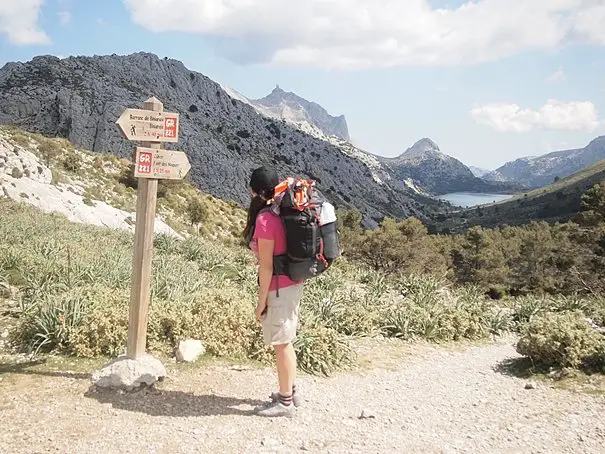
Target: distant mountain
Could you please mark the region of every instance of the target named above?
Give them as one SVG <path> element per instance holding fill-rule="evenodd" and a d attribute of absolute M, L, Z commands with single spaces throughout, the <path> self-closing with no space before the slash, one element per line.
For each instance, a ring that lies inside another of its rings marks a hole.
<path fill-rule="evenodd" d="M 223 87 L 231 96 L 254 107 L 260 113 L 268 117 L 282 120 L 300 127 L 304 130 L 305 124 L 318 129 L 327 136 L 333 136 L 346 141 L 350 141 L 347 123 L 344 115 L 336 116 L 332 116 L 321 106 L 315 102 L 311 102 L 291 92 L 287 92 L 277 86 L 268 96 L 258 99 L 250 99 L 228 87 Z"/>
<path fill-rule="evenodd" d="M 520 185 L 489 182 L 476 178 L 466 166 L 458 160 L 440 152 L 439 147 L 428 138 L 422 139 L 400 156 L 396 158 L 386 158 L 370 153 L 351 144 L 344 116 L 332 117 L 318 103 L 310 102 L 293 93 L 286 92 L 277 87 L 267 97 L 256 100 L 250 99 L 229 87 L 222 87 L 231 97 L 250 105 L 260 114 L 268 118 L 280 119 L 311 135 L 338 147 L 342 152 L 363 162 L 369 167 L 375 181 L 394 184 L 423 196 L 433 196 L 451 192 L 481 192 L 508 193 L 520 188 Z"/>
<path fill-rule="evenodd" d="M 490 170 L 477 167 L 473 166 L 468 166 L 469 170 L 470 169 L 474 176 L 481 178 L 482 177 L 487 174 L 491 172 Z"/>
<path fill-rule="evenodd" d="M 336 147 L 344 154 L 360 161 L 369 168 L 373 179 L 380 184 L 387 183 L 397 186 L 406 191 L 411 191 L 422 197 L 430 197 L 427 190 L 423 188 L 421 182 L 415 182 L 410 178 L 399 179 L 387 164 L 381 160 L 382 158 L 372 154 L 353 145 L 350 141 L 331 133 L 329 128 L 323 129 L 316 125 L 291 115 L 283 117 L 277 112 L 256 101 L 250 99 L 231 88 L 226 86 L 221 86 L 232 99 L 238 100 L 251 106 L 261 115 L 267 118 L 280 119 L 301 131 Z M 290 94 L 293 98 L 298 99 L 300 105 L 312 104 L 303 99 L 294 94 Z M 273 93 L 277 92 L 276 96 L 282 96 L 280 93 L 281 89 L 277 88 Z"/>
<path fill-rule="evenodd" d="M 518 189 L 518 185 L 513 185 L 506 183 L 488 182 L 476 177 L 468 167 L 458 160 L 441 152 L 438 146 L 431 139 L 423 138 L 396 158 L 379 158 L 381 162 L 388 166 L 400 180 L 411 179 L 420 187 L 432 194 L 437 195 L 456 192 L 479 192 L 506 193 Z"/>
<path fill-rule="evenodd" d="M 600 160 L 605 159 L 605 135 L 592 140 L 585 148 L 559 151 L 536 157 L 525 157 L 509 162 L 492 172 L 486 174 L 483 178 L 487 180 L 505 182 L 503 181 L 516 182 L 532 188 L 540 187 L 551 183 L 557 178 L 564 178 Z"/>
<path fill-rule="evenodd" d="M 362 213 L 365 227 L 374 227 L 385 215 L 400 219 L 411 215 L 426 220 L 433 210 L 441 210 L 444 206 L 388 175 L 380 166 L 373 167 L 373 158 L 311 135 L 283 120 L 278 120 L 261 115 L 247 103 L 239 102 L 208 77 L 188 69 L 181 62 L 142 52 L 125 56 L 70 57 L 65 59 L 49 56 L 39 56 L 26 63 L 8 63 L 0 69 L 0 124 L 15 125 L 28 131 L 66 138 L 79 147 L 100 153 L 112 153 L 129 159 L 136 144 L 123 138 L 115 123 L 125 108 L 141 108 L 143 101 L 153 95 L 162 101 L 166 110 L 181 113 L 179 144 L 166 144 L 164 148 L 183 150 L 188 156 L 192 166 L 189 176 L 200 189 L 221 199 L 234 201 L 244 206 L 249 202 L 248 181 L 251 169 L 262 164 L 274 166 L 282 177 L 294 174 L 316 179 L 322 190 L 337 208 L 356 208 Z M 317 123 L 327 128 L 328 118 L 323 125 L 320 109 L 309 107 Z M 294 99 L 276 92 L 275 98 Z M 308 125 L 319 135 L 318 126 Z"/>
<path fill-rule="evenodd" d="M 605 180 L 605 160 L 601 160 L 573 174 L 561 179 L 556 182 L 525 193 L 520 193 L 511 199 L 497 203 L 462 210 L 445 215 L 437 216 L 435 227 L 437 231 L 459 231 L 467 229 L 473 226 L 494 227 L 505 225 L 523 225 L 533 221 L 564 222 L 575 219 L 581 208 L 581 196 L 589 189 Z"/>

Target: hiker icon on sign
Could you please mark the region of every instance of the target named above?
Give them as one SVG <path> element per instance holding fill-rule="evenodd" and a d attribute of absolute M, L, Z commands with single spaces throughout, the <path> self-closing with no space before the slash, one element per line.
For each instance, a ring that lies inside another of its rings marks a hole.
<path fill-rule="evenodd" d="M 136 134 L 136 125 L 132 124 L 134 125 L 131 125 L 131 135 L 135 136 Z"/>

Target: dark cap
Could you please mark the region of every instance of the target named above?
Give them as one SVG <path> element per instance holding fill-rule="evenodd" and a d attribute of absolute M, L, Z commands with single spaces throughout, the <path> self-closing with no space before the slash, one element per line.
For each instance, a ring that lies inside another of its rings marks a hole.
<path fill-rule="evenodd" d="M 254 170 L 252 173 L 249 186 L 256 193 L 268 199 L 273 197 L 274 189 L 279 183 L 279 179 L 276 171 L 272 168 L 268 169 L 263 166 Z"/>

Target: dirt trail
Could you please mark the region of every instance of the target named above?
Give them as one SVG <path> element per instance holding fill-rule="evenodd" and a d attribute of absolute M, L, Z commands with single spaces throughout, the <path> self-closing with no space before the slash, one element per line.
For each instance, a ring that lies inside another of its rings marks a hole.
<path fill-rule="evenodd" d="M 605 453 L 605 398 L 552 389 L 547 383 L 539 383 L 536 389 L 525 389 L 526 381 L 501 372 L 498 365 L 518 356 L 509 341 L 455 351 L 418 346 L 413 355 L 381 364 L 389 366 L 348 374 L 339 374 L 328 379 L 304 376 L 298 381 L 307 400 L 294 419 L 264 419 L 251 414 L 252 407 L 266 400 L 275 379 L 270 369 L 235 370 L 225 365 L 177 371 L 156 390 L 127 395 L 110 392 L 90 392 L 90 380 L 85 376 L 75 378 L 13 374 L 0 381 L 0 453 L 93 453 L 318 452 L 517 453 Z M 359 419 L 362 412 L 372 417 Z"/>

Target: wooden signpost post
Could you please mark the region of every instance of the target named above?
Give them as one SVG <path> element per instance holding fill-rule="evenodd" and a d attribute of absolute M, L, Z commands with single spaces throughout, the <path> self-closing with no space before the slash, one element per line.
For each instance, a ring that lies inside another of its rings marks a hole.
<path fill-rule="evenodd" d="M 151 267 L 158 181 L 160 179 L 182 179 L 191 168 L 185 153 L 160 149 L 162 142 L 178 142 L 179 124 L 179 113 L 163 112 L 163 104 L 154 96 L 144 103 L 144 109 L 126 109 L 116 122 L 127 139 L 135 141 L 143 141 L 143 147 L 136 147 L 134 176 L 138 179 L 135 232 L 127 347 L 127 356 L 132 359 L 139 359 L 145 352 L 151 277 Z"/>

